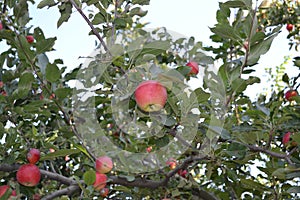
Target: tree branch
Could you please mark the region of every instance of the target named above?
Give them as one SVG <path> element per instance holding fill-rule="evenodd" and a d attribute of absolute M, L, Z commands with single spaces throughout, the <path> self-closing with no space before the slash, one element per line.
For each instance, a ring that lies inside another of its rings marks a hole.
<path fill-rule="evenodd" d="M 76 192 L 80 191 L 81 190 L 79 186 L 77 185 L 71 185 L 63 189 L 59 190 L 56 191 L 42 198 L 41 200 L 51 200 L 58 197 L 65 195 L 66 195 L 70 196 Z"/>
<path fill-rule="evenodd" d="M 104 49 L 110 56 L 111 54 L 105 42 L 104 41 L 104 40 L 100 35 L 99 33 L 88 18 L 83 12 L 81 8 L 79 8 L 75 2 L 73 1 L 75 0 L 69 0 L 69 1 L 76 9 L 87 23 L 90 27 L 95 36 L 98 38 Z"/>
<path fill-rule="evenodd" d="M 191 163 L 202 160 L 208 158 L 207 156 L 197 155 L 199 156 L 190 156 L 174 169 L 169 172 L 165 175 L 165 178 L 158 181 L 155 181 L 148 179 L 137 178 L 133 181 L 128 181 L 127 179 L 116 176 L 109 176 L 109 184 L 114 184 L 132 187 L 140 187 L 154 189 L 161 187 L 167 186 L 168 183 L 171 177 L 175 175 L 180 169 L 184 169 L 188 167 Z M 40 169 L 41 174 L 43 178 L 53 180 L 61 183 L 68 186 L 68 187 L 56 191 L 42 198 L 42 200 L 48 200 L 64 195 L 68 195 L 70 196 L 76 192 L 78 192 L 82 189 L 79 186 L 77 181 L 59 174 Z M 0 171 L 7 172 L 13 172 L 18 170 L 20 166 L 19 164 L 0 164 Z"/>

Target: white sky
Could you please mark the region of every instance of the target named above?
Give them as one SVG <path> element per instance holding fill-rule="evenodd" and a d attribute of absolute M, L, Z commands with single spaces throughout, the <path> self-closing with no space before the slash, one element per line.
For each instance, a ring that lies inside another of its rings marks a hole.
<path fill-rule="evenodd" d="M 218 8 L 218 0 L 208 0 L 204 1 L 198 0 L 150 0 L 150 6 L 147 6 L 148 11 L 148 15 L 145 17 L 144 22 L 150 22 L 149 28 L 154 28 L 163 26 L 170 30 L 174 31 L 187 36 L 188 37 L 193 36 L 198 40 L 202 41 L 204 45 L 210 45 L 211 43 L 209 37 L 211 33 L 208 27 L 212 27 L 216 22 L 215 17 L 216 11 Z M 79 56 L 88 56 L 92 51 L 95 46 L 96 36 L 88 36 L 89 28 L 86 23 L 77 12 L 74 12 L 69 21 L 70 22 L 65 23 L 57 30 L 56 25 L 59 15 L 58 8 L 45 9 L 45 8 L 41 10 L 31 7 L 32 24 L 34 28 L 38 26 L 42 28 L 46 37 L 57 37 L 57 41 L 54 47 L 57 51 L 47 54 L 53 59 L 58 58 L 62 58 L 66 66 L 71 70 L 85 60 L 78 60 Z M 283 56 L 290 55 L 293 57 L 300 54 L 293 51 L 288 51 L 288 41 L 286 37 L 288 33 L 283 26 L 282 33 L 274 41 L 270 51 L 265 55 L 261 59 L 256 67 L 257 71 L 257 74 L 263 74 L 265 67 L 275 67 L 283 62 Z M 288 74 L 292 75 L 295 74 L 295 68 L 289 67 Z M 87 9 L 83 11 L 87 14 Z M 292 66 L 292 62 L 290 62 L 290 66 Z"/>

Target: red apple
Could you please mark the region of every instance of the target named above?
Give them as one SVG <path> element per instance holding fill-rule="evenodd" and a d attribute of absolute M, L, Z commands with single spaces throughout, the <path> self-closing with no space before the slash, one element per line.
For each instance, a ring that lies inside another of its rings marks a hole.
<path fill-rule="evenodd" d="M 32 35 L 29 35 L 27 36 L 26 37 L 28 43 L 33 43 L 34 41 L 34 37 Z"/>
<path fill-rule="evenodd" d="M 282 139 L 282 141 L 283 145 L 287 145 L 288 144 L 290 140 L 291 132 L 286 132 L 288 133 L 285 133 Z"/>
<path fill-rule="evenodd" d="M 42 197 L 38 194 L 34 194 L 33 196 L 33 200 L 40 200 L 41 198 Z"/>
<path fill-rule="evenodd" d="M 197 62 L 191 61 L 189 62 L 185 65 L 191 67 L 191 70 L 189 74 L 198 74 L 199 70 L 199 67 Z"/>
<path fill-rule="evenodd" d="M 0 82 L 0 87 L 1 89 L 4 85 L 4 84 L 1 80 Z"/>
<path fill-rule="evenodd" d="M 40 158 L 40 151 L 38 149 L 32 148 L 31 148 L 29 152 L 27 154 L 27 161 L 28 159 L 29 163 L 34 164 L 38 162 Z"/>
<path fill-rule="evenodd" d="M 2 185 L 4 186 L 0 186 L 0 200 L 2 196 L 3 198 L 4 194 L 8 191 L 6 190 L 9 190 L 10 186 L 6 185 Z M 10 197 L 17 196 L 16 191 L 14 190 L 12 190 Z M 7 199 L 9 200 L 12 198 Z"/>
<path fill-rule="evenodd" d="M 93 184 L 94 189 L 97 191 L 99 191 L 106 186 L 107 178 L 108 177 L 104 174 L 103 174 L 96 172 L 96 179 L 94 183 Z"/>
<path fill-rule="evenodd" d="M 184 178 L 186 178 L 186 174 L 188 174 L 188 171 L 186 170 L 180 169 L 178 172 L 178 174 Z"/>
<path fill-rule="evenodd" d="M 292 97 L 297 96 L 298 96 L 298 94 L 296 90 L 290 90 L 286 92 L 285 95 L 286 100 L 291 101 L 292 101 Z"/>
<path fill-rule="evenodd" d="M 107 173 L 112 170 L 113 166 L 113 162 L 111 158 L 107 156 L 101 156 L 96 159 L 96 164 L 95 168 L 98 173 Z"/>
<path fill-rule="evenodd" d="M 168 167 L 172 170 L 176 168 L 177 164 L 176 160 L 172 158 L 170 159 L 165 163 L 170 166 Z"/>
<path fill-rule="evenodd" d="M 39 182 L 41 178 L 41 175 L 40 170 L 36 165 L 32 164 L 23 164 L 18 170 L 16 175 L 17 179 L 17 181 L 21 184 L 25 186 L 31 187 L 36 186 Z"/>
<path fill-rule="evenodd" d="M 0 23 L 0 32 L 3 28 L 3 26 L 1 22 Z"/>
<path fill-rule="evenodd" d="M 56 97 L 54 93 L 53 93 L 49 96 L 49 99 L 52 99 L 50 100 L 55 99 L 55 97 Z"/>
<path fill-rule="evenodd" d="M 3 96 L 7 96 L 7 94 L 5 90 L 3 90 L 3 92 L 2 90 L 0 94 Z"/>
<path fill-rule="evenodd" d="M 102 188 L 100 191 L 100 196 L 105 197 L 107 197 L 109 193 L 109 189 L 107 188 Z"/>
<path fill-rule="evenodd" d="M 140 108 L 142 110 L 148 112 L 154 112 L 158 111 L 162 109 L 166 103 L 167 97 L 167 92 L 166 88 L 157 81 L 153 80 L 147 80 L 149 81 L 145 81 L 138 85 L 138 86 L 135 91 L 135 99 L 137 104 Z"/>
<path fill-rule="evenodd" d="M 286 28 L 289 32 L 293 30 L 293 24 L 288 24 L 287 23 Z"/>
<path fill-rule="evenodd" d="M 152 150 L 152 146 L 150 146 L 146 148 L 146 150 L 149 154 Z"/>

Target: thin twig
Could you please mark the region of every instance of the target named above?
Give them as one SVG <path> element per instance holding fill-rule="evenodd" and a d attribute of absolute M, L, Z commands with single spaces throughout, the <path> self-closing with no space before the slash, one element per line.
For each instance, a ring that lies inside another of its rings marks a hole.
<path fill-rule="evenodd" d="M 105 42 L 104 41 L 104 40 L 100 35 L 99 33 L 88 18 L 83 12 L 81 8 L 79 8 L 77 4 L 73 1 L 75 0 L 69 0 L 69 1 L 76 9 L 84 19 L 91 29 L 92 31 L 99 40 L 103 47 L 106 52 L 111 56 L 111 54 Z"/>

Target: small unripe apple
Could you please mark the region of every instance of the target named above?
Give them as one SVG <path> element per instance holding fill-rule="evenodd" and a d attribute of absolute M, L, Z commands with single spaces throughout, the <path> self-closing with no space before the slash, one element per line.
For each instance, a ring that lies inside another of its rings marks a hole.
<path fill-rule="evenodd" d="M 27 42 L 31 44 L 32 43 L 34 42 L 34 37 L 32 35 L 28 35 L 27 37 L 26 35 Z"/>
<path fill-rule="evenodd" d="M 34 164 L 38 162 L 40 158 L 40 151 L 38 149 L 32 148 L 31 148 L 29 152 L 27 154 L 27 159 L 29 163 Z"/>
<path fill-rule="evenodd" d="M 0 32 L 3 28 L 3 26 L 1 22 L 0 23 Z"/>
<path fill-rule="evenodd" d="M 286 28 L 289 32 L 293 30 L 293 24 L 288 24 L 287 23 Z"/>
<path fill-rule="evenodd" d="M 285 95 L 285 99 L 289 101 L 292 101 L 292 97 L 298 96 L 298 94 L 296 90 L 290 90 L 286 92 Z"/>
<path fill-rule="evenodd" d="M 112 170 L 113 166 L 113 162 L 111 158 L 107 156 L 101 156 L 96 159 L 96 164 L 95 168 L 98 173 L 107 173 Z"/>
<path fill-rule="evenodd" d="M 100 196 L 105 197 L 107 197 L 109 193 L 109 189 L 107 188 L 102 188 L 99 193 L 100 193 Z"/>
<path fill-rule="evenodd" d="M 17 179 L 17 181 L 21 184 L 25 186 L 31 187 L 36 186 L 39 182 L 41 178 L 41 175 L 40 170 L 36 165 L 32 164 L 23 164 L 18 170 L 16 175 Z"/>
<path fill-rule="evenodd" d="M 138 86 L 135 91 L 135 99 L 137 104 L 141 110 L 148 112 L 154 112 L 158 111 L 162 109 L 166 103 L 167 97 L 167 91 L 165 87 L 157 81 L 153 80 L 147 80 L 149 81 L 145 81 L 138 85 Z"/>
<path fill-rule="evenodd" d="M 3 195 L 4 197 L 4 195 L 7 191 L 8 189 L 9 191 L 10 186 L 6 185 L 2 185 L 4 186 L 0 186 L 0 200 Z M 17 195 L 15 190 L 12 190 L 10 197 L 18 196 Z M 7 199 L 9 200 L 12 198 Z"/>
<path fill-rule="evenodd" d="M 93 184 L 94 189 L 97 191 L 99 191 L 106 186 L 107 178 L 108 177 L 104 174 L 103 174 L 96 172 L 96 179 L 94 183 Z"/>
<path fill-rule="evenodd" d="M 286 132 L 288 133 L 285 133 L 282 139 L 283 146 L 284 144 L 285 146 L 289 143 L 291 134 L 291 132 Z"/>
<path fill-rule="evenodd" d="M 191 74 L 196 74 L 194 75 L 198 74 L 199 70 L 199 67 L 197 62 L 191 61 L 187 63 L 186 66 L 189 66 L 191 69 L 192 70 L 188 73 Z"/>

